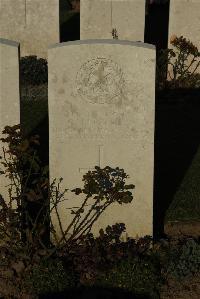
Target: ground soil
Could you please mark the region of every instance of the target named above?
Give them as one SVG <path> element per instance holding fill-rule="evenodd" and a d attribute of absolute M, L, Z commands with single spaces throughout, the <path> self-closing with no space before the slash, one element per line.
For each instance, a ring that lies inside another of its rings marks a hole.
<path fill-rule="evenodd" d="M 200 221 L 186 221 L 182 222 L 176 221 L 172 221 L 174 222 L 167 222 L 165 225 L 165 234 L 174 237 L 182 236 L 184 237 L 188 236 L 189 237 L 200 237 Z"/>
<path fill-rule="evenodd" d="M 197 274 L 197 275 L 189 279 L 182 280 L 178 282 L 172 279 L 168 281 L 168 282 L 163 288 L 161 292 L 161 299 L 199 299 L 200 297 L 200 274 Z"/>

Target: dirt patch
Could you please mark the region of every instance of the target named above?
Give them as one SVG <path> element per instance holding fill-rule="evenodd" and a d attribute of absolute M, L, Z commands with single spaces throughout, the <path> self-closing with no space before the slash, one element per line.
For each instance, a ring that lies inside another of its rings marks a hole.
<path fill-rule="evenodd" d="M 174 222 L 166 222 L 164 230 L 165 230 L 165 234 L 171 237 L 177 237 L 181 236 L 186 237 L 200 237 L 200 221 L 186 221 L 182 222 L 176 221 L 172 221 Z"/>
<path fill-rule="evenodd" d="M 185 280 L 178 281 L 171 279 L 168 282 L 163 288 L 160 295 L 161 299 L 199 299 L 200 297 L 200 274 L 197 274 L 197 275 L 190 278 L 186 278 Z"/>

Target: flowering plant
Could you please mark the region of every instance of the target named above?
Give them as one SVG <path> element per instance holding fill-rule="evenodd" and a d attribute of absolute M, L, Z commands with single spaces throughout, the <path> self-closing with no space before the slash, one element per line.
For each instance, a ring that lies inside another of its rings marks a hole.
<path fill-rule="evenodd" d="M 200 86 L 200 74 L 196 72 L 199 68 L 200 63 L 199 56 L 200 58 L 200 53 L 195 45 L 181 36 L 182 37 L 178 37 L 174 34 L 170 39 L 170 44 L 176 48 L 175 50 L 171 49 L 163 49 L 158 52 L 157 71 L 157 78 L 156 78 L 158 89 L 161 89 L 165 87 L 174 88 L 182 87 L 189 88 L 194 88 Z M 166 68 L 168 68 L 167 72 L 168 76 L 168 80 L 166 82 Z"/>

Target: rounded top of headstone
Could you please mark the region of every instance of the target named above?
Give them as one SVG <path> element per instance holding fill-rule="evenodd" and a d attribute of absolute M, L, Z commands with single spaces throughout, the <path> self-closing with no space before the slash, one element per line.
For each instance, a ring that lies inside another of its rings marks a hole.
<path fill-rule="evenodd" d="M 57 43 L 49 46 L 48 49 L 52 49 L 53 48 L 66 46 L 75 45 L 79 45 L 96 44 L 110 44 L 125 45 L 130 46 L 147 48 L 152 49 L 156 49 L 155 45 L 145 43 L 136 41 L 119 40 L 113 39 L 91 39 L 87 40 L 81 40 L 65 42 L 61 43 Z"/>
<path fill-rule="evenodd" d="M 2 38 L 0 38 L 0 43 L 2 44 L 6 44 L 6 45 L 18 47 L 19 45 L 19 43 L 15 41 Z"/>

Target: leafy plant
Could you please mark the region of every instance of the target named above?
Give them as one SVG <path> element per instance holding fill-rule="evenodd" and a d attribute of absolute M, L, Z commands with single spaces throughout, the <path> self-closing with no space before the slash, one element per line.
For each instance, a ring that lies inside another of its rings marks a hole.
<path fill-rule="evenodd" d="M 172 250 L 170 259 L 167 267 L 166 272 L 168 276 L 172 276 L 178 280 L 183 278 L 188 277 L 200 272 L 200 245 L 198 241 L 193 239 L 189 239 L 184 243 L 183 244 L 179 244 L 176 248 Z"/>
<path fill-rule="evenodd" d="M 171 45 L 175 46 L 175 50 L 171 49 L 162 49 L 158 52 L 156 80 L 158 89 L 167 88 L 177 88 L 182 87 L 189 88 L 200 87 L 200 74 L 195 72 L 199 69 L 200 62 L 199 58 L 200 54 L 197 47 L 188 40 L 182 37 L 172 36 L 170 40 Z M 167 81 L 165 73 L 166 69 L 170 66 L 172 66 L 172 71 L 168 70 L 167 72 L 170 80 Z"/>
<path fill-rule="evenodd" d="M 106 230 L 100 229 L 100 237 L 94 238 L 92 233 L 86 235 L 79 238 L 78 247 L 76 240 L 71 247 L 64 247 L 60 250 L 58 254 L 62 259 L 67 268 L 71 267 L 72 271 L 76 273 L 79 278 L 80 283 L 86 285 L 90 285 L 94 284 L 96 278 L 99 273 L 108 269 L 119 260 L 123 258 L 127 254 L 129 246 L 132 250 L 131 242 L 125 243 L 121 242 L 120 239 L 121 234 L 125 229 L 125 224 L 119 223 L 112 226 L 107 226 Z"/>
<path fill-rule="evenodd" d="M 36 146 L 39 145 L 39 135 L 32 136 L 28 141 L 27 139 L 23 140 L 21 132 L 17 132 L 21 126 L 17 125 L 12 127 L 6 126 L 2 133 L 10 135 L 6 138 L 1 138 L 2 142 L 6 142 L 9 143 L 9 148 L 7 152 L 3 146 L 3 152 L 5 162 L 1 162 L 5 169 L 6 170 L 0 173 L 5 175 L 12 182 L 8 185 L 11 186 L 8 191 L 10 199 L 8 205 L 1 196 L 1 204 L 4 208 L 0 212 L 2 224 L 1 234 L 9 234 L 10 239 L 22 237 L 22 231 L 25 230 L 27 239 L 28 237 L 28 227 L 32 226 L 32 233 L 35 234 L 36 230 L 40 235 L 44 234 L 44 228 L 41 223 L 38 225 L 38 220 L 34 223 L 28 212 L 28 207 L 30 203 L 34 202 L 40 206 L 40 211 L 38 217 L 42 218 L 47 203 L 45 200 L 46 191 L 48 184 L 48 167 L 40 168 L 41 163 L 36 154 L 37 152 Z M 13 210 L 13 205 L 16 201 L 17 208 Z M 15 227 L 11 224 L 15 219 Z M 12 196 L 13 189 L 16 196 Z M 6 152 L 9 156 L 7 159 Z"/>
<path fill-rule="evenodd" d="M 135 240 L 130 238 L 125 242 L 121 241 L 121 235 L 125 230 L 125 224 L 119 223 L 112 226 L 107 226 L 106 230 L 101 229 L 99 233 L 99 237 L 94 238 L 93 234 L 89 234 L 83 238 L 81 238 L 82 242 L 77 246 L 76 242 L 69 250 L 66 246 L 58 254 L 61 258 L 66 269 L 70 268 L 72 272 L 76 273 L 77 278 L 81 285 L 88 286 L 94 286 L 98 285 L 114 287 L 119 287 L 117 284 L 112 284 L 112 280 L 109 281 L 111 285 L 106 285 L 106 278 L 109 272 L 112 277 L 112 271 L 115 271 L 120 275 L 123 262 L 128 264 L 130 259 L 131 260 L 145 261 L 146 259 L 153 264 L 154 264 L 159 274 L 158 260 L 151 254 L 152 238 L 149 236 Z M 152 270 L 150 266 L 149 274 Z M 154 275 L 152 271 L 151 275 Z"/>

